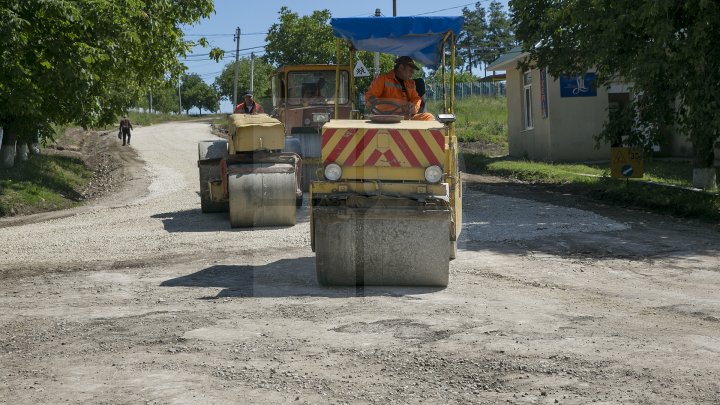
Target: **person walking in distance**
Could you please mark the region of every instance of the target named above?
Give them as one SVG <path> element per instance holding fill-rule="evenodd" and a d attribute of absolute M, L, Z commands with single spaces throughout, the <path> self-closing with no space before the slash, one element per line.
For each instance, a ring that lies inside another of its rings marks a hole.
<path fill-rule="evenodd" d="M 131 132 L 134 129 L 130 121 L 127 116 L 128 115 L 124 115 L 120 121 L 120 130 L 122 134 L 123 146 L 130 144 Z"/>

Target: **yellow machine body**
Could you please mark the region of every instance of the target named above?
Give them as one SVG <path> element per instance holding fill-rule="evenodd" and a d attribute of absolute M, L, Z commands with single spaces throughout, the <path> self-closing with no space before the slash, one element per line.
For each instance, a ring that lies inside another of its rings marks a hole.
<path fill-rule="evenodd" d="M 262 150 L 282 150 L 285 144 L 285 138 L 284 127 L 280 121 L 267 115 L 263 114 L 252 115 L 248 114 L 233 114 L 229 131 L 231 135 L 231 141 L 229 145 L 229 153 L 232 154 Z"/>

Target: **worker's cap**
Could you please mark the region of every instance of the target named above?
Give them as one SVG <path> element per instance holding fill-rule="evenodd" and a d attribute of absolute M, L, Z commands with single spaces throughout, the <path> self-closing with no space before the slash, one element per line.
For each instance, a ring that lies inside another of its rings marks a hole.
<path fill-rule="evenodd" d="M 247 92 L 243 95 L 246 97 L 253 97 L 253 93 L 251 92 Z"/>
<path fill-rule="evenodd" d="M 408 56 L 401 56 L 395 60 L 395 64 L 398 65 L 407 65 L 411 67 L 416 70 L 419 70 L 419 67 L 414 63 L 413 59 Z"/>

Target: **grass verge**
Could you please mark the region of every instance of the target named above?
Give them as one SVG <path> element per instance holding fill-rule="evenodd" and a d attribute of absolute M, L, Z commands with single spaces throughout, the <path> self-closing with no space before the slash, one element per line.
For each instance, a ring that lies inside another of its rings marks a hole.
<path fill-rule="evenodd" d="M 83 197 L 78 190 L 82 190 L 91 179 L 93 174 L 80 159 L 65 156 L 47 155 L 40 154 L 25 161 L 16 161 L 15 167 L 8 169 L 0 169 L 0 216 L 27 214 L 69 208 L 75 206 L 82 201 Z"/>
<path fill-rule="evenodd" d="M 455 106 L 456 123 L 455 121 L 456 134 L 460 142 L 481 142 L 498 146 L 507 149 L 507 109 L 505 97 L 487 97 L 475 96 L 456 101 Z M 428 111 L 435 113 L 443 111 L 441 101 L 432 101 L 427 104 Z"/>
<path fill-rule="evenodd" d="M 559 186 L 570 192 L 621 205 L 626 205 L 684 217 L 695 218 L 714 223 L 720 222 L 720 193 L 697 191 L 688 189 L 692 183 L 692 168 L 688 161 L 667 161 L 655 159 L 645 162 L 645 175 L 643 179 L 620 180 L 611 178 L 609 164 L 586 165 L 582 164 L 558 164 L 512 160 L 508 158 L 491 158 L 475 153 L 463 153 L 464 170 L 469 173 L 496 175 L 526 182 L 547 184 Z"/>

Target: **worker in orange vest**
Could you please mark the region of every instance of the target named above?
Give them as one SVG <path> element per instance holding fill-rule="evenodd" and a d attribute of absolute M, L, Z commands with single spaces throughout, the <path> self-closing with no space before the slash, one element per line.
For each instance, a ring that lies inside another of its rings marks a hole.
<path fill-rule="evenodd" d="M 365 97 L 366 103 L 371 110 L 379 111 L 380 113 L 404 115 L 406 119 L 419 120 L 435 120 L 434 116 L 429 113 L 419 113 L 422 101 L 416 89 L 415 82 L 412 78 L 415 71 L 420 69 L 409 56 L 401 56 L 395 60 L 395 65 L 392 71 L 380 75 L 374 79 L 367 91 Z M 382 104 L 383 101 L 393 104 Z"/>
<path fill-rule="evenodd" d="M 261 114 L 265 113 L 263 107 L 253 99 L 253 93 L 246 93 L 244 96 L 244 101 L 236 106 L 233 112 L 235 114 Z"/>

